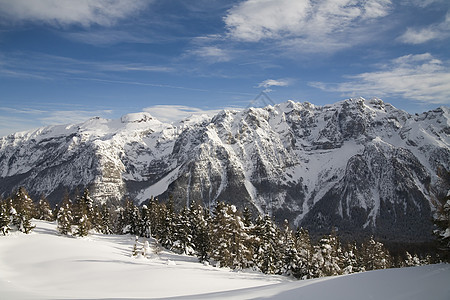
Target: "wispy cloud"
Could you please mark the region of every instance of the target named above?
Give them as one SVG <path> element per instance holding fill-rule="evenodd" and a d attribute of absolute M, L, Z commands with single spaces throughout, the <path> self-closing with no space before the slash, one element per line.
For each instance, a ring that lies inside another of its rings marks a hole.
<path fill-rule="evenodd" d="M 129 0 L 78 0 L 74 1 L 70 0 L 16 0 L 12 1 L 8 0 L 0 0 L 0 18 L 7 22 L 39 22 L 55 26 L 80 25 L 86 27 L 93 25 L 112 26 L 119 20 L 137 13 L 153 1 L 151 0 L 147 1 L 141 0 L 127 1 Z"/>
<path fill-rule="evenodd" d="M 268 88 L 274 86 L 279 86 L 284 87 L 289 85 L 289 81 L 284 79 L 275 80 L 273 79 L 268 79 L 258 84 L 259 89 L 261 87 Z"/>
<path fill-rule="evenodd" d="M 320 82 L 310 82 L 311 86 L 327 91 L 340 92 L 346 95 L 383 96 L 399 96 L 406 99 L 436 104 L 450 104 L 450 66 L 449 62 L 444 62 L 427 53 L 416 55 L 408 55 L 399 57 L 380 67 L 378 71 L 368 72 L 350 76 L 346 76 L 349 80 L 345 82 L 335 84 Z"/>
<path fill-rule="evenodd" d="M 96 46 L 109 46 L 121 43 L 127 43 L 146 44 L 151 43 L 154 41 L 147 36 L 133 32 L 122 30 L 100 29 L 102 30 L 95 30 L 71 32 L 67 33 L 66 31 L 62 37 L 75 41 Z"/>
<path fill-rule="evenodd" d="M 406 32 L 405 32 L 397 39 L 400 41 L 407 44 L 422 44 L 428 42 L 432 40 L 441 40 L 450 37 L 450 13 L 447 13 L 445 17 L 444 21 L 424 27 L 418 28 L 407 28 Z"/>
<path fill-rule="evenodd" d="M 236 40 L 250 42 L 257 42 L 263 40 L 280 40 L 287 45 L 297 45 L 304 46 L 295 48 L 299 51 L 317 51 L 319 45 L 321 50 L 333 51 L 350 46 L 356 42 L 355 33 L 360 32 L 362 27 L 369 26 L 375 20 L 386 16 L 392 11 L 392 4 L 390 0 L 357 1 L 349 0 L 336 1 L 332 0 L 315 1 L 305 0 L 248 0 L 238 4 L 228 11 L 228 15 L 224 19 L 228 32 L 229 37 Z M 359 33 L 358 38 L 365 37 Z"/>
<path fill-rule="evenodd" d="M 206 60 L 211 63 L 226 62 L 231 60 L 232 56 L 230 52 L 222 48 L 221 48 L 214 46 L 204 46 L 195 49 L 188 52 L 188 54 L 196 56 L 201 58 L 202 59 Z"/>
<path fill-rule="evenodd" d="M 45 79 L 58 79 L 84 75 L 95 76 L 104 78 L 112 72 L 163 72 L 165 73 L 174 71 L 173 67 L 161 65 L 151 65 L 140 63 L 113 61 L 91 61 L 76 59 L 68 57 L 51 55 L 33 52 L 19 53 L 0 54 L 0 76 L 20 78 Z"/>
<path fill-rule="evenodd" d="M 18 107 L 14 107 L 0 106 L 0 136 L 5 136 L 12 133 L 22 131 L 29 130 L 44 126 L 51 125 L 66 124 L 81 123 L 95 116 L 106 117 L 110 116 L 113 112 L 112 110 L 96 109 L 98 110 L 91 110 L 84 108 L 80 108 L 72 110 L 66 109 L 60 109 L 61 107 L 54 109 L 46 109 L 42 108 L 38 109 L 24 106 Z"/>
<path fill-rule="evenodd" d="M 204 109 L 187 106 L 181 105 L 156 105 L 149 107 L 145 108 L 144 111 L 148 112 L 153 116 L 159 120 L 163 122 L 176 122 L 188 117 L 195 115 L 206 115 L 211 116 L 221 111 L 223 109 Z"/>
<path fill-rule="evenodd" d="M 267 79 L 260 83 L 259 83 L 257 87 L 260 88 L 265 88 L 264 92 L 267 93 L 272 92 L 272 91 L 271 87 L 275 87 L 273 86 L 280 87 L 285 87 L 289 86 L 290 82 L 289 80 L 285 79 L 280 79 L 276 80 L 272 79 Z"/>

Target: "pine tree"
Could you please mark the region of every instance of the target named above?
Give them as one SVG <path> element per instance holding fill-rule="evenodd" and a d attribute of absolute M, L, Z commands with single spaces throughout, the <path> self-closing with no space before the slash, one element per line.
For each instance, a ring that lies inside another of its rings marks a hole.
<path fill-rule="evenodd" d="M 316 255 L 319 263 L 320 271 L 319 277 L 326 276 L 332 276 L 341 274 L 342 270 L 340 265 L 343 257 L 341 248 L 339 242 L 335 233 L 334 232 L 328 236 L 323 237 L 319 242 L 319 244 L 316 248 Z"/>
<path fill-rule="evenodd" d="M 308 279 L 318 277 L 319 270 L 317 265 L 316 267 L 313 262 L 314 250 L 311 241 L 309 233 L 306 229 L 302 228 L 297 229 L 295 236 L 296 238 L 296 248 L 298 253 L 299 259 L 297 263 L 298 265 L 298 273 L 293 275 L 297 278 Z"/>
<path fill-rule="evenodd" d="M 15 210 L 15 214 L 11 214 L 13 218 L 13 224 L 18 230 L 27 234 L 31 232 L 31 230 L 36 227 L 30 222 L 34 214 L 34 205 L 32 200 L 29 196 L 24 187 L 22 187 L 17 190 L 13 199 L 13 206 Z"/>
<path fill-rule="evenodd" d="M 59 210 L 57 214 L 57 228 L 60 234 L 67 235 L 71 234 L 72 232 L 73 217 L 72 210 L 73 210 L 72 206 L 72 202 L 69 200 L 68 195 L 66 195 L 64 200 L 60 207 L 59 206 Z"/>
<path fill-rule="evenodd" d="M 408 252 L 406 252 L 406 258 L 404 263 L 406 267 L 420 266 L 421 264 L 421 262 L 419 258 L 416 254 L 414 256 L 412 255 Z"/>
<path fill-rule="evenodd" d="M 141 231 L 140 225 L 141 219 L 139 210 L 130 199 L 126 199 L 124 209 L 118 212 L 122 214 L 120 217 L 122 219 L 120 220 L 121 226 L 120 230 L 122 234 L 126 234 L 139 235 Z"/>
<path fill-rule="evenodd" d="M 185 207 L 178 215 L 175 221 L 174 242 L 171 249 L 178 253 L 191 255 L 194 254 L 194 247 L 192 235 L 192 225 L 190 222 L 191 220 L 189 216 L 191 212 Z"/>
<path fill-rule="evenodd" d="M 111 223 L 111 216 L 110 211 L 105 202 L 101 207 L 100 214 L 101 218 L 100 223 L 101 232 L 104 234 L 112 234 L 113 232 L 112 226 Z"/>
<path fill-rule="evenodd" d="M 368 270 L 385 269 L 391 266 L 392 260 L 388 251 L 387 251 L 382 243 L 375 241 L 372 236 L 368 241 L 361 246 L 360 258 L 361 260 L 360 264 L 363 266 L 363 270 Z"/>
<path fill-rule="evenodd" d="M 10 217 L 7 208 L 6 202 L 2 201 L 0 201 L 0 229 L 3 235 L 4 235 L 8 234 L 11 229 L 10 226 Z"/>
<path fill-rule="evenodd" d="M 278 228 L 268 215 L 263 216 L 265 217 L 258 217 L 256 221 L 255 228 L 257 246 L 254 255 L 254 260 L 257 266 L 263 273 L 270 274 L 281 274 L 282 268 L 282 255 L 279 250 L 283 248 L 281 244 L 280 234 Z"/>
<path fill-rule="evenodd" d="M 174 238 L 175 232 L 175 226 L 176 228 L 175 220 L 176 216 L 174 210 L 173 198 L 170 198 L 166 205 L 161 203 L 159 213 L 159 219 L 157 231 L 158 235 L 158 239 L 162 246 L 167 249 L 171 249 L 173 245 L 175 237 Z"/>
<path fill-rule="evenodd" d="M 252 260 L 252 254 L 246 229 L 238 212 L 234 205 L 229 205 L 221 202 L 216 205 L 214 220 L 212 222 L 212 252 L 211 257 L 219 262 L 221 266 L 240 269 L 248 267 Z"/>
<path fill-rule="evenodd" d="M 356 243 L 351 243 L 353 244 L 348 244 L 345 250 L 344 249 L 343 261 L 342 259 L 343 265 L 343 274 L 349 274 L 361 271 L 361 267 L 358 262 L 358 249 Z"/>
<path fill-rule="evenodd" d="M 284 226 L 282 239 L 283 249 L 283 260 L 282 273 L 289 276 L 293 276 L 297 278 L 301 272 L 301 268 L 300 257 L 296 245 L 295 236 L 289 226 L 288 220 L 284 220 Z"/>
<path fill-rule="evenodd" d="M 210 228 L 210 217 L 209 213 L 205 208 L 205 210 L 199 205 L 195 207 L 193 205 L 190 210 L 191 214 L 191 218 L 190 222 L 192 227 L 192 242 L 194 246 L 195 255 L 197 256 L 200 262 L 208 261 L 211 249 Z"/>
<path fill-rule="evenodd" d="M 445 198 L 441 200 L 442 205 L 438 209 L 437 216 L 434 220 L 434 225 L 435 223 L 436 228 L 433 232 L 438 239 L 439 243 L 439 251 L 440 259 L 444 261 L 450 262 L 450 191 Z"/>
<path fill-rule="evenodd" d="M 146 204 L 142 206 L 141 215 L 141 223 L 140 228 L 141 230 L 140 235 L 147 238 L 150 238 L 152 233 L 152 226 L 151 217 L 151 213 Z"/>
<path fill-rule="evenodd" d="M 54 220 L 52 211 L 49 203 L 46 198 L 42 195 L 37 205 L 36 210 L 35 218 L 42 220 L 48 221 L 52 221 Z"/>

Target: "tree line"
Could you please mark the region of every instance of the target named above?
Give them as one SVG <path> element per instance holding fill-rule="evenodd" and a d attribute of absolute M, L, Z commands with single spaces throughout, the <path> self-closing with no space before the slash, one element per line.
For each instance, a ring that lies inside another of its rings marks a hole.
<path fill-rule="evenodd" d="M 353 243 L 343 244 L 334 231 L 314 242 L 306 229 L 300 228 L 293 230 L 287 220 L 279 227 L 269 215 L 263 215 L 253 218 L 248 208 L 240 212 L 235 206 L 221 202 L 211 211 L 201 205 L 193 204 L 176 213 L 172 199 L 163 204 L 153 197 L 141 206 L 137 206 L 130 200 L 126 200 L 122 205 L 113 208 L 106 205 L 97 203 L 90 197 L 88 189 L 72 200 L 66 195 L 60 205 L 52 209 L 44 196 L 34 204 L 24 188 L 20 188 L 11 197 L 0 201 L 0 230 L 5 235 L 12 230 L 28 233 L 33 229 L 32 218 L 56 222 L 60 235 L 86 236 L 91 232 L 106 234 L 127 234 L 145 238 L 154 238 L 158 245 L 180 254 L 194 255 L 202 262 L 210 262 L 217 266 L 235 269 L 245 269 L 250 268 L 268 274 L 286 275 L 301 279 L 306 279 L 394 267 L 410 266 L 431 263 L 430 257 L 420 259 L 415 255 L 406 253 L 403 259 L 395 261 L 383 244 L 371 238 L 361 244 Z"/>

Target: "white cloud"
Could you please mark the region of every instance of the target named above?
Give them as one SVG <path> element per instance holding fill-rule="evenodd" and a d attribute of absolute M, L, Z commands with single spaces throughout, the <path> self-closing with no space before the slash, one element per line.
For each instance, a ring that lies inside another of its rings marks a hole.
<path fill-rule="evenodd" d="M 356 32 L 360 31 L 363 26 L 369 24 L 372 20 L 383 17 L 389 14 L 391 10 L 391 0 L 375 0 L 371 1 L 355 0 L 322 0 L 318 1 L 304 0 L 247 0 L 235 6 L 228 11 L 228 15 L 224 18 L 229 36 L 235 39 L 250 42 L 257 42 L 264 39 L 284 40 L 289 44 L 318 45 L 341 44 L 351 44 L 351 39 Z"/>
<path fill-rule="evenodd" d="M 206 60 L 211 63 L 226 62 L 231 60 L 232 56 L 229 51 L 226 50 L 215 46 L 203 46 L 189 52 L 189 54 L 194 55 Z"/>
<path fill-rule="evenodd" d="M 53 110 L 47 109 L 37 109 L 25 106 L 18 108 L 2 106 L 4 107 L 0 107 L 0 137 L 16 132 L 29 130 L 49 125 L 66 124 L 81 123 L 95 116 L 106 117 L 112 114 L 112 110 L 94 110 L 82 109 L 82 108 L 74 110 L 60 109 Z"/>
<path fill-rule="evenodd" d="M 450 36 L 450 13 L 447 13 L 444 21 L 439 23 L 430 25 L 422 28 L 407 28 L 406 32 L 397 39 L 403 43 L 410 44 L 421 44 L 433 40 L 437 40 L 444 39 Z"/>
<path fill-rule="evenodd" d="M 216 114 L 223 109 L 203 109 L 181 105 L 156 105 L 154 106 L 148 107 L 143 110 L 146 112 L 148 112 L 154 117 L 162 122 L 166 122 L 170 123 L 179 121 L 185 118 L 190 117 L 194 115 L 202 115 L 204 114 L 210 116 Z"/>
<path fill-rule="evenodd" d="M 33 0 L 0 0 L 0 17 L 6 21 L 21 22 L 27 21 L 38 22 L 61 26 L 74 25 L 72 24 L 88 27 L 95 24 L 105 26 L 110 26 L 120 19 L 127 17 L 137 12 L 150 3 L 150 1 L 136 0 L 137 1 L 119 0 Z"/>
<path fill-rule="evenodd" d="M 258 84 L 258 88 L 259 88 L 263 87 L 267 89 L 268 88 L 275 86 L 279 86 L 284 87 L 289 85 L 289 81 L 287 80 L 282 79 L 278 80 L 268 79 Z"/>
<path fill-rule="evenodd" d="M 126 43 L 147 44 L 153 42 L 148 36 L 140 35 L 136 34 L 136 32 L 129 32 L 121 30 L 113 30 L 106 29 L 93 31 L 88 30 L 83 32 L 64 32 L 62 36 L 69 39 L 74 41 L 92 45 L 97 46 L 109 46 L 121 43 Z"/>
<path fill-rule="evenodd" d="M 323 90 L 337 92 L 341 92 L 345 95 L 384 96 L 399 96 L 408 99 L 437 104 L 450 104 L 450 73 L 449 63 L 435 58 L 429 53 L 424 54 L 403 56 L 392 60 L 387 64 L 381 66 L 378 71 L 362 73 L 357 75 L 347 76 L 350 80 L 344 83 L 332 84 L 321 82 L 311 82 L 310 85 Z"/>

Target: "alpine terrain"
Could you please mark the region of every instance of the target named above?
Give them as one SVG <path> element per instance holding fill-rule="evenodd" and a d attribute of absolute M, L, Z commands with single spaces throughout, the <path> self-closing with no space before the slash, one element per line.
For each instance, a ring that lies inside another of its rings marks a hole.
<path fill-rule="evenodd" d="M 195 116 L 173 124 L 162 123 L 147 113 L 128 114 L 117 120 L 94 118 L 82 124 L 50 126 L 31 131 L 13 134 L 0 139 L 0 193 L 5 197 L 22 185 L 33 196 L 45 195 L 54 205 L 62 200 L 64 193 L 89 187 L 92 197 L 102 202 L 116 203 L 127 197 L 141 203 L 154 196 L 164 201 L 171 197 L 179 208 L 194 202 L 213 208 L 218 201 L 230 202 L 239 208 L 248 207 L 255 213 L 267 213 L 279 221 L 287 218 L 293 225 L 306 227 L 314 234 L 329 233 L 333 228 L 343 235 L 373 234 L 386 240 L 425 241 L 431 237 L 432 218 L 437 200 L 445 196 L 450 188 L 450 114 L 447 106 L 418 115 L 411 115 L 377 99 L 368 100 L 356 98 L 321 107 L 308 103 L 287 102 L 263 108 L 251 108 L 241 111 L 225 110 L 214 116 Z"/>

